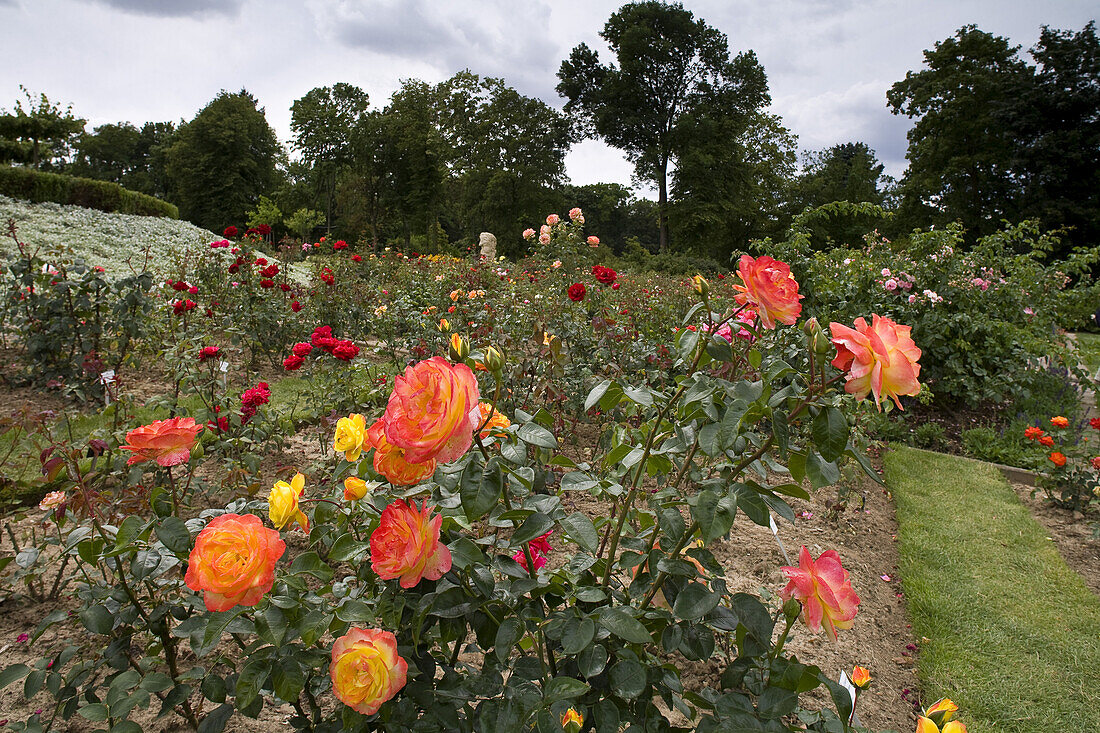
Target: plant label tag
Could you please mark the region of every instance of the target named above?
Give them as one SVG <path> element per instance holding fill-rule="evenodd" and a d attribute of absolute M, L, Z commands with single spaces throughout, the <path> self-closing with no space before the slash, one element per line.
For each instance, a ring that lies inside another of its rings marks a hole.
<path fill-rule="evenodd" d="M 100 382 L 106 385 L 113 383 L 115 379 L 115 374 L 116 374 L 114 370 L 108 370 L 100 373 Z"/>
<path fill-rule="evenodd" d="M 777 524 L 774 519 L 774 516 L 769 513 L 769 526 L 784 557 L 789 566 L 791 561 L 782 542 L 779 537 Z"/>
<path fill-rule="evenodd" d="M 225 361 L 219 361 L 219 368 L 220 372 L 225 373 L 228 371 L 229 363 Z"/>
<path fill-rule="evenodd" d="M 851 698 L 853 707 L 851 716 L 849 720 L 849 725 L 855 725 L 856 688 L 849 678 L 845 671 L 841 671 L 839 675 L 839 683 L 848 693 Z"/>

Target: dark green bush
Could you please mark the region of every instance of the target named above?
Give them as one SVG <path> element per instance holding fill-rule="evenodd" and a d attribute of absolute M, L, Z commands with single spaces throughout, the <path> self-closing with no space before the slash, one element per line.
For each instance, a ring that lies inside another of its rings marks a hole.
<path fill-rule="evenodd" d="M 61 204 L 74 205 L 110 212 L 129 214 L 178 218 L 178 208 L 174 205 L 147 195 L 127 190 L 115 183 L 74 177 L 11 166 L 0 166 L 0 194 L 37 203 L 50 201 Z"/>

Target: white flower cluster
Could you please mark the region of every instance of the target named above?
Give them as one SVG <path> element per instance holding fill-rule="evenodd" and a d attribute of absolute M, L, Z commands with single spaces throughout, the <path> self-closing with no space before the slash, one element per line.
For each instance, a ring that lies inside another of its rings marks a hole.
<path fill-rule="evenodd" d="M 0 196 L 0 226 L 3 230 L 0 252 L 11 253 L 16 250 L 15 243 L 6 233 L 8 219 L 14 219 L 19 239 L 33 249 L 42 249 L 41 254 L 61 248 L 68 249 L 88 265 L 105 267 L 107 277 L 123 277 L 132 273 L 131 266 L 140 271 L 148 249 L 150 270 L 160 275 L 170 272 L 175 257 L 186 248 L 204 246 L 221 237 L 187 222 L 168 218 L 111 213 L 76 206 L 51 203 L 32 203 Z"/>

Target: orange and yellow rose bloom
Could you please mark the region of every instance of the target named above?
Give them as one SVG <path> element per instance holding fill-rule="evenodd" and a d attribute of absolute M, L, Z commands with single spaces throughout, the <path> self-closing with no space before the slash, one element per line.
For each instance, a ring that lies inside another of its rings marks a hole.
<path fill-rule="evenodd" d="M 412 463 L 408 461 L 404 450 L 393 445 L 387 440 L 384 429 L 384 421 L 380 419 L 374 423 L 368 432 L 368 444 L 375 449 L 372 465 L 376 471 L 395 486 L 405 486 L 414 485 L 433 476 L 437 463 L 433 458 L 421 463 Z"/>
<path fill-rule="evenodd" d="M 257 605 L 262 597 L 272 589 L 275 565 L 287 548 L 278 531 L 265 527 L 259 517 L 252 515 L 225 514 L 211 520 L 199 534 L 189 557 L 189 563 L 185 578 L 186 585 L 194 591 L 204 593 L 204 601 L 208 610 L 217 612 L 226 611 L 237 605 L 249 607 Z"/>
<path fill-rule="evenodd" d="M 503 432 L 511 425 L 511 421 L 498 410 L 493 407 L 490 403 L 484 402 L 479 402 L 478 406 L 479 410 L 479 417 L 478 426 L 482 428 L 478 436 L 483 439 L 493 434 Z"/>
<path fill-rule="evenodd" d="M 356 501 L 364 498 L 370 489 L 370 485 L 362 479 L 354 477 L 347 477 L 344 481 L 344 499 L 348 501 Z"/>
<path fill-rule="evenodd" d="M 1067 428 L 1069 425 L 1069 421 L 1066 417 L 1062 416 L 1055 416 L 1050 419 L 1051 425 L 1056 428 Z"/>
<path fill-rule="evenodd" d="M 562 729 L 568 733 L 578 733 L 583 725 L 584 719 L 582 715 L 574 708 L 570 707 L 562 715 L 560 720 Z"/>
<path fill-rule="evenodd" d="M 780 594 L 784 601 L 794 598 L 802 603 L 802 619 L 812 631 L 817 632 L 824 626 L 836 640 L 838 629 L 848 629 L 852 627 L 860 600 L 852 588 L 848 573 L 842 566 L 839 556 L 835 550 L 828 550 L 814 560 L 806 547 L 802 546 L 799 558 L 799 567 L 784 566 L 780 568 L 789 581 Z"/>
<path fill-rule="evenodd" d="M 296 522 L 304 532 L 309 533 L 309 524 L 308 519 L 300 509 L 299 500 L 304 490 L 305 478 L 303 474 L 297 473 L 289 483 L 285 481 L 279 481 L 275 483 L 269 494 L 269 518 L 276 529 L 282 529 L 292 521 Z"/>
<path fill-rule="evenodd" d="M 428 507 L 426 499 L 418 509 L 415 501 L 409 504 L 400 499 L 388 505 L 382 512 L 379 526 L 370 536 L 370 553 L 372 569 L 383 580 L 399 578 L 400 587 L 408 589 L 417 585 L 421 579 L 438 580 L 452 567 L 451 551 L 439 540 L 442 515 L 430 516 L 435 507 Z"/>
<path fill-rule="evenodd" d="M 398 653 L 396 639 L 393 633 L 384 630 L 352 628 L 347 633 L 336 640 L 332 649 L 330 671 L 334 694 L 344 704 L 365 715 L 374 715 L 383 703 L 394 697 L 406 685 L 408 664 Z"/>
<path fill-rule="evenodd" d="M 198 433 L 203 429 L 203 425 L 197 425 L 194 419 L 189 417 L 177 417 L 156 422 L 133 429 L 127 435 L 127 443 L 119 447 L 133 453 L 126 465 L 132 465 L 146 461 L 153 460 L 162 467 L 169 467 L 179 465 L 188 461 Z"/>
<path fill-rule="evenodd" d="M 471 446 L 478 413 L 479 388 L 473 371 L 464 364 L 452 364 L 442 357 L 437 356 L 408 367 L 403 375 L 398 375 L 383 418 L 386 441 L 405 452 L 405 460 L 411 463 L 423 463 L 433 459 L 441 463 L 446 463 L 459 459 Z"/>
<path fill-rule="evenodd" d="M 854 668 L 851 679 L 854 685 L 860 689 L 866 689 L 870 684 L 873 679 L 868 669 L 857 665 Z"/>
<path fill-rule="evenodd" d="M 798 284 L 791 273 L 789 265 L 767 256 L 756 258 L 744 254 L 739 261 L 738 274 L 744 285 L 733 285 L 738 292 L 734 299 L 741 305 L 750 304 L 755 310 L 764 329 L 774 329 L 777 322 L 792 326 L 799 316 L 802 308 L 800 301 L 804 296 L 798 294 Z"/>
<path fill-rule="evenodd" d="M 910 337 L 911 327 L 899 325 L 890 319 L 873 314 L 870 327 L 862 317 L 855 319 L 855 330 L 836 322 L 830 323 L 831 342 L 837 347 L 837 355 L 831 362 L 834 367 L 847 372 L 845 390 L 861 399 L 872 392 L 880 411 L 882 395 L 893 399 L 898 408 L 902 410 L 899 396 L 916 396 L 920 391 L 919 375 L 921 351 Z"/>
<path fill-rule="evenodd" d="M 360 414 L 354 413 L 337 421 L 333 447 L 335 451 L 344 453 L 345 460 L 352 462 L 357 461 L 366 443 L 367 433 L 365 418 Z"/>
<path fill-rule="evenodd" d="M 959 721 L 953 721 L 947 722 L 940 727 L 934 721 L 927 717 L 922 716 L 918 720 L 917 727 L 915 733 L 967 733 L 966 725 Z"/>

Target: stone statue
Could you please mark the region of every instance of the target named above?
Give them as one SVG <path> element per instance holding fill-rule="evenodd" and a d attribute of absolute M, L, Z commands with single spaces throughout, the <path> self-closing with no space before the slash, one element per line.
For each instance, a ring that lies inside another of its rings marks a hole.
<path fill-rule="evenodd" d="M 480 235 L 479 245 L 480 249 L 480 259 L 484 262 L 494 262 L 497 257 L 497 238 L 491 233 L 483 231 Z"/>

